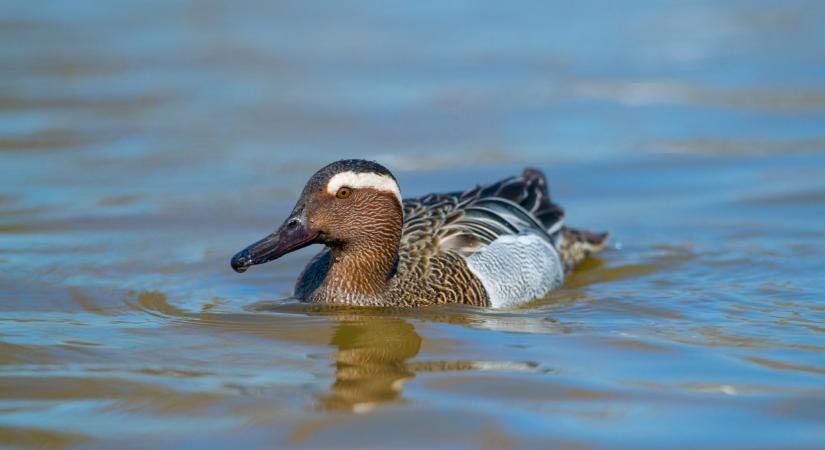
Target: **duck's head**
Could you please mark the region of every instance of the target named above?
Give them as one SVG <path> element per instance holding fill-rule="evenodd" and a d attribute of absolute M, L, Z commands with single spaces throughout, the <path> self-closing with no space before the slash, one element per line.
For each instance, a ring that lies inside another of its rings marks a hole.
<path fill-rule="evenodd" d="M 368 249 L 370 243 L 382 237 L 389 243 L 394 238 L 396 245 L 400 236 L 403 214 L 402 200 L 397 181 L 388 169 L 377 163 L 363 160 L 341 160 L 326 166 L 315 173 L 308 181 L 292 212 L 278 230 L 236 254 L 231 261 L 232 268 L 238 272 L 243 272 L 250 266 L 269 262 L 291 252 L 315 243 L 325 244 L 334 250 L 350 248 Z"/>

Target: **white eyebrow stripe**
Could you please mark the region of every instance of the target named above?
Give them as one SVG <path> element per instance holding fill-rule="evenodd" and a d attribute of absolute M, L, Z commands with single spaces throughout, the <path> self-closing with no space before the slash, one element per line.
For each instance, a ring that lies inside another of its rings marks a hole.
<path fill-rule="evenodd" d="M 364 173 L 358 173 L 350 171 L 335 174 L 329 181 L 327 185 L 327 192 L 333 195 L 335 195 L 341 187 L 348 187 L 353 189 L 366 188 L 371 188 L 379 191 L 393 193 L 401 205 L 403 202 L 399 187 L 395 180 L 391 176 L 368 172 Z"/>

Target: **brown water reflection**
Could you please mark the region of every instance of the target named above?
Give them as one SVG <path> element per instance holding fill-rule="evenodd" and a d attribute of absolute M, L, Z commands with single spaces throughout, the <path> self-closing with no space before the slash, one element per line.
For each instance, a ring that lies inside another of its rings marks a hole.
<path fill-rule="evenodd" d="M 335 366 L 335 382 L 330 388 L 330 392 L 319 399 L 322 406 L 329 409 L 345 409 L 364 413 L 380 403 L 401 400 L 404 381 L 415 376 L 415 372 L 406 363 L 418 354 L 422 340 L 412 324 L 397 318 L 365 317 L 353 319 L 346 319 L 336 325 L 330 344 L 338 348 L 334 356 Z"/>
<path fill-rule="evenodd" d="M 91 441 L 88 437 L 78 434 L 54 432 L 35 428 L 9 427 L 0 427 L 0 441 L 5 445 L 23 448 L 53 448 L 58 449 L 73 446 L 81 446 Z"/>
<path fill-rule="evenodd" d="M 330 392 L 321 396 L 319 400 L 322 407 L 331 410 L 349 410 L 362 413 L 370 411 L 382 404 L 402 401 L 404 382 L 413 378 L 419 373 L 453 372 L 460 371 L 531 371 L 537 369 L 537 364 L 531 362 L 476 360 L 426 360 L 412 361 L 419 353 L 424 338 L 416 332 L 413 324 L 403 319 L 377 315 L 373 316 L 350 316 L 336 317 L 336 323 L 330 345 L 337 348 L 333 358 L 335 362 L 335 382 L 330 388 Z M 450 323 L 457 323 L 454 316 Z"/>

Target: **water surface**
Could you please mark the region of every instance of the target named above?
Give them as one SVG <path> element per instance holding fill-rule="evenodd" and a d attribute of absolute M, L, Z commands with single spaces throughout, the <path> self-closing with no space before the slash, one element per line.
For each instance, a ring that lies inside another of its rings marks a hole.
<path fill-rule="evenodd" d="M 136 448 L 581 448 L 617 446 L 818 447 L 825 441 L 825 226 L 825 8 L 818 2 L 545 2 L 520 7 L 490 2 L 148 2 L 4 2 L 0 13 L 0 445 L 13 447 Z M 517 309 L 496 311 L 451 306 L 411 310 L 309 308 L 287 298 L 295 278 L 316 249 L 307 249 L 238 276 L 228 266 L 230 255 L 279 226 L 312 171 L 343 156 L 377 159 L 396 172 L 406 196 L 461 189 L 517 173 L 527 164 L 546 170 L 554 198 L 568 210 L 568 224 L 612 233 L 612 248 L 586 263 L 560 291 Z"/>

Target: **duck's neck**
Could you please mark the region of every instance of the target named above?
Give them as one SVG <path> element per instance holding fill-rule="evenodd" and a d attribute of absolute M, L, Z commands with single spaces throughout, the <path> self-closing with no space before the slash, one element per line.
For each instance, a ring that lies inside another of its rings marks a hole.
<path fill-rule="evenodd" d="M 397 263 L 400 236 L 400 232 L 373 235 L 369 242 L 329 245 L 332 253 L 331 265 L 323 282 L 316 293 L 316 302 L 358 305 L 383 305 L 387 303 L 386 294 Z"/>

